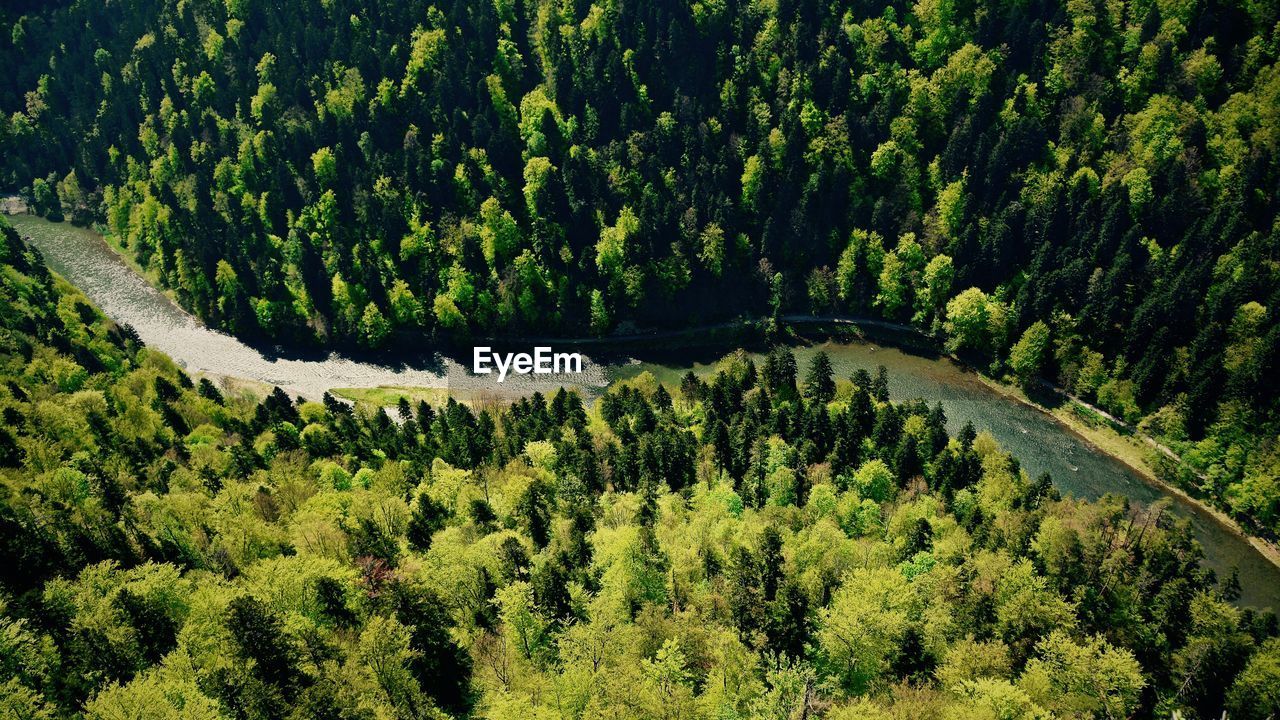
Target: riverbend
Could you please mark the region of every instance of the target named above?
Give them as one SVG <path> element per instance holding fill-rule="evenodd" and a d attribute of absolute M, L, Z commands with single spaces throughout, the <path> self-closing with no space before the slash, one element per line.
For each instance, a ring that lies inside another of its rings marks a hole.
<path fill-rule="evenodd" d="M 1114 492 L 1144 506 L 1170 497 L 1170 511 L 1186 518 L 1205 551 L 1206 565 L 1223 577 L 1237 568 L 1242 589 L 1240 605 L 1280 609 L 1280 570 L 1229 524 L 1189 498 L 1160 489 L 1138 471 L 1106 453 L 1044 411 L 997 388 L 971 369 L 909 341 L 900 347 L 856 340 L 833 341 L 823 334 L 795 348 L 800 368 L 820 349 L 829 354 L 838 378 L 883 364 L 889 371 L 889 393 L 894 400 L 922 399 L 943 404 L 953 434 L 967 422 L 992 434 L 1034 476 L 1048 471 L 1061 493 L 1091 499 Z M 42 253 L 50 267 L 76 286 L 115 321 L 132 326 L 145 343 L 169 355 L 190 372 L 273 385 L 313 400 L 333 388 L 410 387 L 490 393 L 495 384 L 469 374 L 469 356 L 456 360 L 438 353 L 417 353 L 390 361 L 353 358 L 335 353 L 316 355 L 259 349 L 207 327 L 142 278 L 93 231 L 25 215 L 8 219 Z M 523 375 L 503 383 L 501 394 L 511 396 L 541 390 L 548 393 L 561 385 L 577 387 L 589 397 L 597 396 L 609 381 L 649 372 L 662 382 L 676 384 L 686 371 L 709 375 L 718 359 L 743 341 L 733 333 L 710 333 L 702 328 L 693 341 L 661 349 L 650 334 L 582 344 L 583 373 L 570 376 Z M 870 329 L 893 333 L 892 326 L 869 323 Z M 747 347 L 758 354 L 764 347 Z"/>

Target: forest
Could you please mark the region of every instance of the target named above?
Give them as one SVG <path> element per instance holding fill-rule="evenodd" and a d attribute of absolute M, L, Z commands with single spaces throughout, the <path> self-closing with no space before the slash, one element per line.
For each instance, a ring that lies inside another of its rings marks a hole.
<path fill-rule="evenodd" d="M 481 335 L 589 334 L 789 313 L 875 317 L 915 326 L 1025 385 L 1045 378 L 1156 438 L 1183 458 L 1157 468 L 1164 478 L 1225 510 L 1255 534 L 1280 538 L 1280 287 L 1277 148 L 1280 143 L 1280 6 L 1269 0 L 819 2 L 815 0 L 699 0 L 690 3 L 565 0 L 419 1 L 67 0 L 5 3 L 0 22 L 0 191 L 22 192 L 40 214 L 97 224 L 190 311 L 232 333 L 300 344 L 379 348 L 405 332 L 460 339 Z"/>
<path fill-rule="evenodd" d="M 207 323 L 242 337 L 308 347 L 388 351 L 402 337 L 457 343 L 484 336 L 597 335 L 752 318 L 779 333 L 789 315 L 873 318 L 916 328 L 993 375 L 1035 390 L 1048 381 L 1167 445 L 1156 472 L 1266 539 L 1280 535 L 1280 5 L 1274 0 L 925 0 L 881 3 L 804 0 L 289 0 L 11 0 L 0 5 L 0 193 L 20 193 L 39 215 L 97 227 L 155 283 Z M 0 715 L 27 718 L 791 717 L 902 718 L 1266 717 L 1280 712 L 1280 642 L 1274 617 L 1232 607 L 1233 581 L 1204 572 L 1190 532 L 1163 509 L 1063 498 L 978 431 L 947 436 L 944 408 L 889 403 L 883 375 L 838 378 L 777 351 L 760 367 L 731 355 L 714 378 L 665 387 L 649 377 L 616 385 L 594 404 L 569 391 L 490 407 L 454 402 L 374 412 L 327 398 L 253 397 L 191 376 L 102 315 L 4 226 L 0 315 Z"/>
<path fill-rule="evenodd" d="M 333 399 L 230 391 L 188 374 L 104 316 L 0 222 L 0 692 L 0 717 L 34 720 L 395 719 L 642 719 L 1023 720 L 1145 718 L 1264 720 L 1280 712 L 1280 626 L 1274 613 L 1235 608 L 1236 580 L 1204 570 L 1190 529 L 1161 503 L 1140 510 L 1114 495 L 1093 503 L 1059 496 L 1048 475 L 1032 479 L 990 436 L 969 426 L 949 437 L 943 406 L 889 402 L 885 369 L 837 379 L 822 353 L 802 370 L 789 349 L 777 347 L 760 367 L 740 352 L 728 355 L 707 381 L 690 374 L 675 388 L 646 375 L 615 384 L 593 404 L 565 390 L 505 404 L 424 403 L 370 412 Z"/>

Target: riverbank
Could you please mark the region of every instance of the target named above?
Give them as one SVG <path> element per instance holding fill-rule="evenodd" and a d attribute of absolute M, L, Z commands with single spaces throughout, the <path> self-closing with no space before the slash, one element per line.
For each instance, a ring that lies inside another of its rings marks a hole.
<path fill-rule="evenodd" d="M 1175 451 L 1138 429 L 1046 380 L 1039 380 L 1043 389 L 1061 402 L 1053 407 L 1037 401 L 1017 386 L 992 377 L 973 364 L 953 354 L 944 353 L 936 341 L 916 328 L 881 320 L 842 316 L 819 317 L 785 316 L 782 321 L 792 325 L 806 324 L 869 327 L 907 335 L 929 346 L 952 361 L 972 372 L 982 383 L 995 392 L 1047 415 L 1098 451 L 1122 463 L 1154 488 L 1200 510 L 1238 538 L 1245 541 L 1275 567 L 1280 568 L 1280 545 L 1251 533 L 1225 511 L 1210 502 L 1160 478 L 1149 459 L 1149 453 L 1158 452 L 1181 466 L 1186 464 Z M 1095 416 L 1101 424 L 1085 421 L 1084 413 Z M 1122 427 L 1128 434 L 1119 433 L 1114 426 Z"/>
<path fill-rule="evenodd" d="M 28 211 L 28 206 L 24 198 L 18 195 L 0 195 L 0 215 L 8 216 L 26 214 Z"/>
<path fill-rule="evenodd" d="M 1170 449 L 1130 426 L 1131 435 L 1127 437 L 1109 427 L 1086 422 L 1077 415 L 1076 409 L 1094 414 L 1105 422 L 1125 425 L 1122 421 L 1054 386 L 1050 386 L 1052 392 L 1058 393 L 1065 402 L 1057 408 L 1050 408 L 1032 399 L 1021 389 L 977 372 L 978 377 L 992 390 L 1051 416 L 1063 426 L 1097 449 L 1123 463 L 1155 488 L 1201 510 L 1239 538 L 1247 542 L 1273 565 L 1280 569 L 1280 545 L 1250 533 L 1237 521 L 1221 509 L 1160 478 L 1148 459 L 1150 452 L 1162 452 L 1178 463 L 1184 462 Z M 1144 448 L 1133 441 L 1134 436 L 1139 438 L 1150 447 Z"/>
<path fill-rule="evenodd" d="M 1172 497 L 1177 514 L 1191 519 L 1194 532 L 1206 551 L 1206 564 L 1223 578 L 1238 566 L 1245 591 L 1241 603 L 1280 608 L 1280 555 L 1259 545 L 1235 523 L 1200 500 L 1159 482 L 1138 452 L 1096 430 L 1071 426 L 1071 418 L 1010 394 L 1017 391 L 974 370 L 983 360 L 948 358 L 936 338 L 908 326 L 868 317 L 786 315 L 779 320 L 794 341 L 801 365 L 821 348 L 830 353 L 839 377 L 882 364 L 889 366 L 891 392 L 899 401 L 920 398 L 944 404 L 953 434 L 967 421 L 992 433 L 1033 475 L 1048 471 L 1065 494 L 1090 499 L 1117 492 L 1142 505 Z M 304 354 L 288 349 L 255 349 L 232 337 L 208 328 L 176 305 L 171 296 L 160 292 L 97 233 L 28 216 L 15 225 L 43 252 L 50 267 L 77 286 L 113 319 L 131 324 L 147 344 L 169 355 L 190 372 L 245 379 L 314 400 L 329 391 L 344 390 L 348 400 L 377 406 L 414 388 L 473 390 L 477 379 L 465 372 L 469 354 L 450 359 L 429 336 L 396 346 L 413 350 L 369 359 L 328 352 Z M 588 397 L 599 393 L 610 380 L 651 369 L 664 381 L 678 385 L 684 371 L 713 372 L 714 363 L 732 348 L 743 347 L 759 355 L 772 342 L 759 318 L 739 318 L 704 327 L 628 332 L 605 338 L 506 338 L 503 345 L 578 345 L 593 371 L 580 376 L 547 377 L 546 383 L 508 383 L 503 399 L 540 390 L 548 394 L 561 385 L 581 388 Z"/>

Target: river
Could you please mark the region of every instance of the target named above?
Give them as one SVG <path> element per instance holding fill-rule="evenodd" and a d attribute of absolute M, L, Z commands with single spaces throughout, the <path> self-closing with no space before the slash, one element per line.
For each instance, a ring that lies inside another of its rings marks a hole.
<path fill-rule="evenodd" d="M 81 290 L 115 321 L 131 325 L 147 345 L 167 354 L 191 372 L 246 379 L 281 387 L 295 394 L 315 398 L 332 388 L 405 387 L 451 387 L 466 383 L 466 372 L 456 360 L 427 353 L 410 353 L 411 359 L 396 364 L 345 357 L 335 353 L 316 357 L 255 349 L 231 336 L 206 327 L 137 274 L 93 231 L 25 215 L 8 218 L 12 225 L 43 253 L 49 266 Z M 795 348 L 800 369 L 818 349 L 828 352 L 838 377 L 847 377 L 857 368 L 888 367 L 890 396 L 897 401 L 919 398 L 943 404 L 952 434 L 966 422 L 991 433 L 1033 477 L 1048 471 L 1062 493 L 1095 500 L 1105 493 L 1119 493 L 1142 505 L 1152 503 L 1165 495 L 1121 462 L 1100 451 L 1044 413 L 994 391 L 969 370 L 947 359 L 864 342 L 827 342 Z M 1224 577 L 1237 567 L 1242 589 L 1240 605 L 1280 609 L 1280 569 L 1202 509 L 1175 497 L 1171 510 L 1190 519 L 1193 531 L 1203 547 L 1207 565 Z M 648 370 L 663 381 L 677 383 L 686 370 L 708 374 L 716 357 L 728 348 L 705 348 L 674 356 L 671 350 L 644 362 L 624 359 L 629 353 L 610 350 L 611 359 L 602 366 L 586 361 L 587 373 L 573 382 L 593 396 L 612 378 L 631 377 Z M 501 387 L 505 395 L 555 389 L 564 379 L 524 376 Z"/>

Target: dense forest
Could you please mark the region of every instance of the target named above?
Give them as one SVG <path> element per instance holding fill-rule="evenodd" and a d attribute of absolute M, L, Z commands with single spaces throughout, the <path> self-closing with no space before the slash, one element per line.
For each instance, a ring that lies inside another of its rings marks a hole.
<path fill-rule="evenodd" d="M 664 388 L 649 375 L 614 385 L 592 406 L 565 390 L 501 406 L 473 407 L 453 401 L 369 412 L 335 401 L 232 393 L 186 373 L 103 316 L 0 222 L 0 681 L 0 717 L 110 720 L 536 718 L 939 720 L 1167 717 L 1261 719 L 1280 713 L 1280 630 L 1275 615 L 1234 608 L 1235 578 L 1213 578 L 1186 526 L 1159 506 L 1140 510 L 1111 495 L 1096 503 L 1060 498 L 1047 477 L 1031 478 L 988 436 L 967 427 L 949 438 L 942 406 L 889 403 L 885 371 L 835 379 L 824 354 L 802 371 L 788 349 L 774 349 L 760 368 L 740 353 L 725 357 L 713 377 Z"/>
<path fill-rule="evenodd" d="M 870 315 L 916 325 L 1025 382 L 1047 378 L 1175 447 L 1187 464 L 1159 468 L 1163 475 L 1228 510 L 1254 533 L 1280 537 L 1280 320 L 1280 227 L 1277 223 L 1280 8 L 1273 0 L 1185 0 L 839 3 L 792 0 L 411 2 L 406 0 L 7 2 L 0 17 L 0 188 L 24 192 L 41 214 L 98 223 L 184 305 L 212 323 L 244 336 L 377 347 L 406 330 L 456 338 L 476 334 L 581 333 L 798 312 Z"/>

